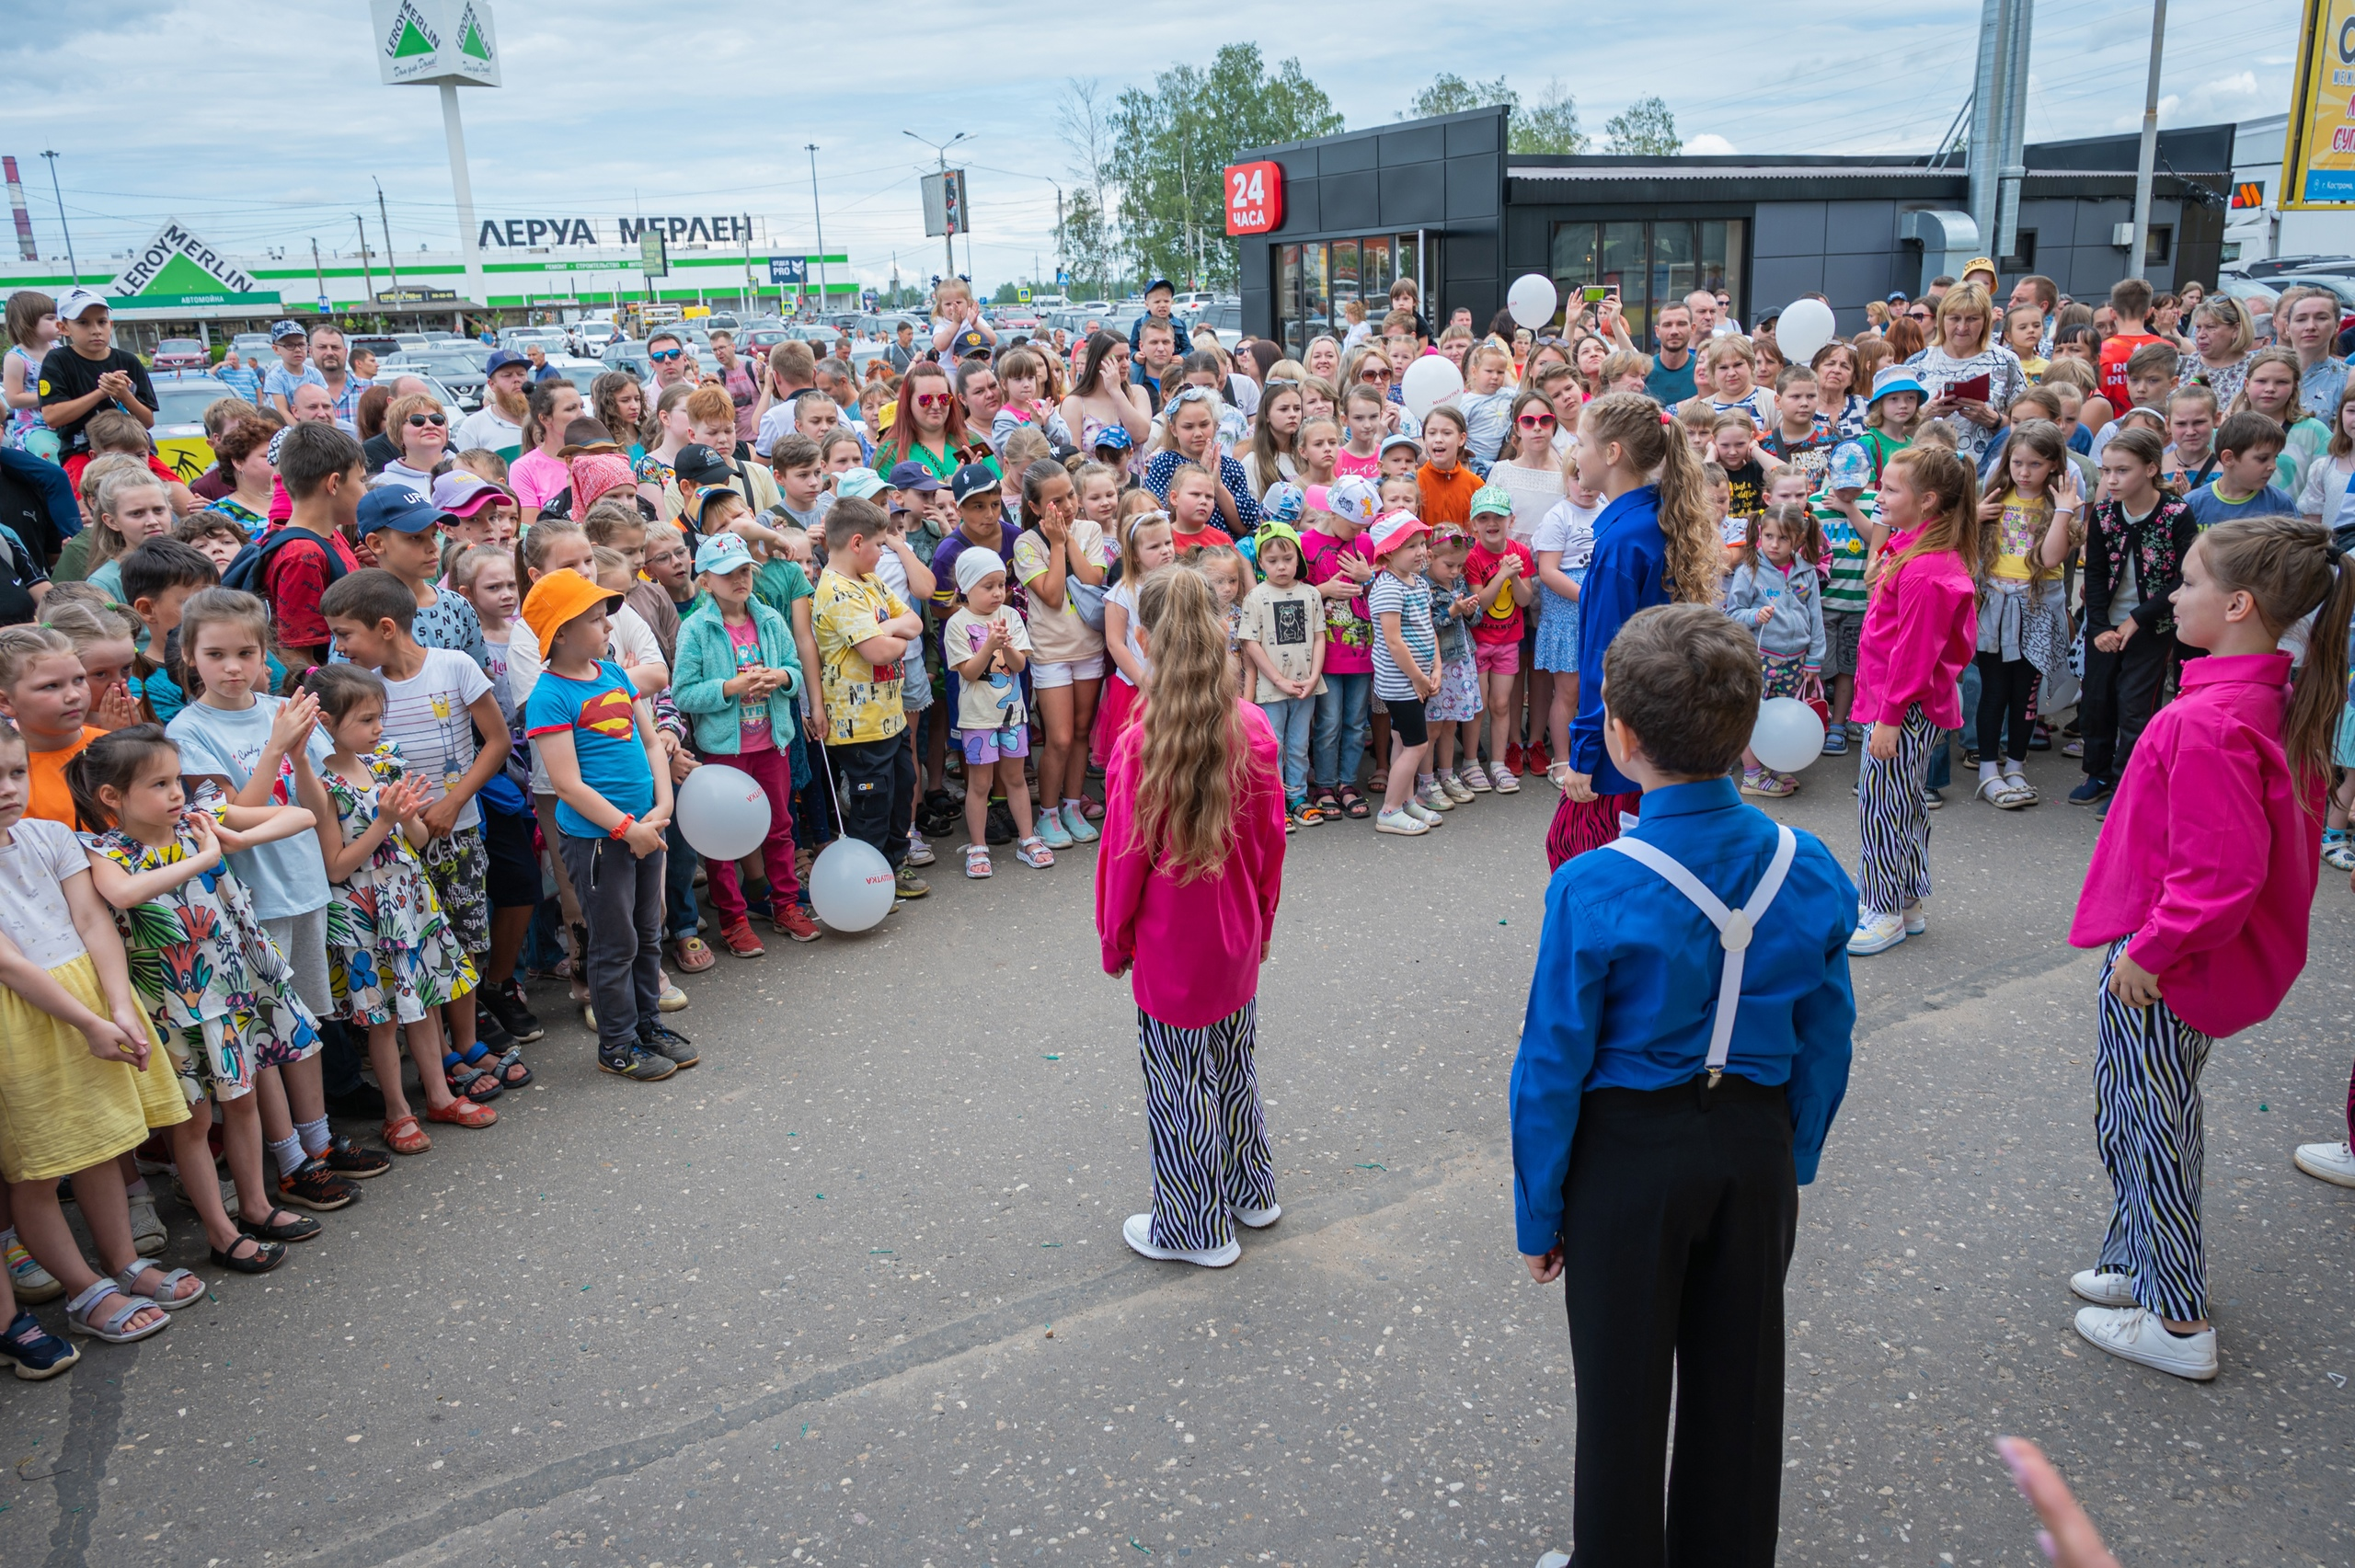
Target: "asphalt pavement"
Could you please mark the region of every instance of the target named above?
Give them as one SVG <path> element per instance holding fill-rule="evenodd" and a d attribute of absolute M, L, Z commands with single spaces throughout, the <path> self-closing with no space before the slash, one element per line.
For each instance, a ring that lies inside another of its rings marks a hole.
<path fill-rule="evenodd" d="M 694 976 L 683 1027 L 704 1063 L 655 1087 L 602 1078 L 558 990 L 534 993 L 552 1029 L 495 1129 L 442 1129 L 271 1276 L 221 1276 L 176 1204 L 168 1263 L 200 1267 L 214 1297 L 139 1346 L 85 1345 L 81 1367 L 50 1384 L 0 1383 L 12 1472 L 0 1479 L 0 1562 L 53 1567 L 305 1562 L 639 1565 L 1024 1563 L 1526 1564 L 1569 1541 L 1572 1388 L 1559 1290 L 1530 1283 L 1513 1250 L 1504 1096 L 1542 910 L 1550 789 L 1482 798 L 1421 841 L 1322 826 L 1292 841 L 1279 933 L 1262 982 L 1261 1070 L 1285 1216 L 1218 1274 L 1136 1259 L 1118 1233 L 1149 1192 L 1132 1011 L 1125 986 L 1101 976 L 1091 922 L 1092 851 L 968 884 L 942 856 L 931 896 L 878 928 Z M 1990 1449 L 2004 1431 L 2043 1442 L 2128 1565 L 2355 1561 L 2355 1196 L 2295 1172 L 2292 1145 L 2335 1136 L 2346 1085 L 2355 894 L 2327 874 L 2316 901 L 2312 963 L 2279 1017 L 2218 1047 L 2206 1072 L 2208 1231 L 2223 1374 L 2200 1387 L 2107 1358 L 2074 1335 L 2066 1275 L 2096 1255 L 2108 1194 L 2090 1138 L 2093 959 L 2063 941 L 2097 823 L 2060 800 L 2074 765 L 2047 752 L 2029 770 L 2051 803 L 2013 815 L 1953 798 L 1935 819 L 1930 930 L 1856 969 L 1861 1016 L 1851 1091 L 1803 1208 L 1791 1279 L 1784 1562 L 1970 1565 L 2038 1562 L 2033 1524 Z M 1776 812 L 1855 860 L 1851 763 L 1825 759 Z"/>

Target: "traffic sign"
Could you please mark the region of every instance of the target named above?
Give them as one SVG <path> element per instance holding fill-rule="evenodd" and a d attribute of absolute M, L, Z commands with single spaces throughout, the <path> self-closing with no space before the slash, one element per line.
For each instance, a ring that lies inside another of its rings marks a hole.
<path fill-rule="evenodd" d="M 1017 303 L 1026 304 L 1031 302 L 1032 291 L 1026 287 L 1019 287 L 1017 291 Z"/>
<path fill-rule="evenodd" d="M 328 296 L 323 293 L 317 297 L 316 305 L 317 310 L 323 314 L 331 312 L 332 307 Z"/>

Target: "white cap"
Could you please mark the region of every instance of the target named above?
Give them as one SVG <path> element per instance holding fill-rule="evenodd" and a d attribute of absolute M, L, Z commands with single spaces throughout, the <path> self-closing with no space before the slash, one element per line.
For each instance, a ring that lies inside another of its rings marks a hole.
<path fill-rule="evenodd" d="M 994 551 L 968 545 L 956 558 L 954 575 L 959 593 L 969 593 L 991 576 L 1005 572 L 1005 562 Z"/>
<path fill-rule="evenodd" d="M 56 314 L 61 321 L 76 321 L 93 305 L 111 308 L 109 300 L 97 290 L 77 286 L 66 291 L 58 301 Z"/>

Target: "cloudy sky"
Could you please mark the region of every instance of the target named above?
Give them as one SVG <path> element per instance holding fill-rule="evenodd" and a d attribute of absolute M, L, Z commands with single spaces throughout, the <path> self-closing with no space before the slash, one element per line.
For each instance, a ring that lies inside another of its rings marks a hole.
<path fill-rule="evenodd" d="M 878 46 L 851 12 L 725 0 L 651 8 L 636 0 L 495 0 L 505 87 L 463 94 L 478 218 L 587 216 L 606 235 L 617 214 L 748 212 L 763 224 L 772 252 L 812 251 L 810 143 L 816 143 L 826 243 L 867 280 L 932 269 L 939 251 L 923 237 L 916 177 L 933 157 L 903 131 L 940 142 L 962 131 L 974 221 L 973 268 L 984 286 L 1052 265 L 1053 179 L 1071 185 L 1072 153 L 1057 139 L 1053 105 L 1070 77 L 1097 77 L 1109 94 L 1238 38 L 1255 39 L 1271 62 L 1296 54 L 1355 129 L 1395 119 L 1440 63 L 1469 77 L 1506 74 L 1528 100 L 1557 76 L 1571 88 L 1590 134 L 1633 98 L 1667 98 L 1692 151 L 1760 153 L 1922 152 L 1935 145 L 1969 89 L 1980 6 L 1962 0 L 1924 0 L 1886 16 L 1821 3 L 1513 6 L 1474 0 L 1441 8 L 1381 0 L 1091 14 L 1082 28 L 1028 28 L 1036 10 L 911 0 L 867 16 L 900 44 Z M 228 252 L 355 252 L 354 213 L 380 245 L 373 180 L 381 180 L 398 249 L 454 249 L 455 218 L 436 92 L 378 85 L 366 5 L 341 0 L 0 0 L 0 149 L 19 160 L 44 256 L 64 251 L 42 151 L 53 148 L 75 248 L 85 266 L 142 241 L 170 215 Z M 2178 0 L 2170 7 L 2163 124 L 2202 124 L 2286 110 L 2300 10 L 2294 0 Z M 2049 0 L 2039 6 L 2027 124 L 2030 142 L 2132 130 L 2139 124 L 2148 44 L 2147 11 L 2102 0 Z"/>

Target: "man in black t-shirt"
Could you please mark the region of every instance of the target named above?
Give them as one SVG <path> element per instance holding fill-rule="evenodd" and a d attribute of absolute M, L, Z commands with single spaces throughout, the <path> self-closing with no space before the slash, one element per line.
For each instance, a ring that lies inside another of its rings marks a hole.
<path fill-rule="evenodd" d="M 151 428 L 157 401 L 147 370 L 134 355 L 112 346 L 110 312 L 105 299 L 95 291 L 79 287 L 67 291 L 59 302 L 58 315 L 63 340 L 41 362 L 38 389 L 43 420 L 60 437 L 63 462 L 90 455 L 84 426 L 94 413 L 117 406 Z"/>

